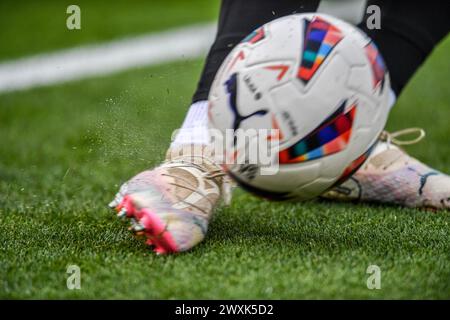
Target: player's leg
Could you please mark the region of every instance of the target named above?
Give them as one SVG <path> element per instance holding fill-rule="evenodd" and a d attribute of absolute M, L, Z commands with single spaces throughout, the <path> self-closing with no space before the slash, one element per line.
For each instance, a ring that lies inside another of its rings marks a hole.
<path fill-rule="evenodd" d="M 110 206 L 117 209 L 120 217 L 128 217 L 132 223 L 132 230 L 146 237 L 147 243 L 155 246 L 155 251 L 159 253 L 176 252 L 190 249 L 204 238 L 213 209 L 220 198 L 226 195 L 228 188 L 227 178 L 205 149 L 208 143 L 207 124 L 207 96 L 214 76 L 222 62 L 235 45 L 255 28 L 276 18 L 296 12 L 314 11 L 318 4 L 318 0 L 303 1 L 295 0 L 222 0 L 218 31 L 215 42 L 210 51 L 192 104 L 184 121 L 181 134 L 177 135 L 168 152 L 166 161 L 156 168 L 142 172 L 123 185 Z"/>
<path fill-rule="evenodd" d="M 371 156 L 362 167 L 346 182 L 325 195 L 332 198 L 351 199 L 397 204 L 413 207 L 421 207 L 437 209 L 450 209 L 450 177 L 429 167 L 410 156 L 404 151 L 395 145 L 395 137 L 385 133 Z M 450 7 L 446 1 L 432 1 L 426 2 L 390 0 L 369 1 L 368 5 L 377 5 L 381 10 L 381 29 L 369 30 L 364 20 L 359 27 L 366 32 L 376 44 L 384 57 L 390 75 L 393 92 L 398 96 L 409 80 L 438 43 L 450 31 Z"/>

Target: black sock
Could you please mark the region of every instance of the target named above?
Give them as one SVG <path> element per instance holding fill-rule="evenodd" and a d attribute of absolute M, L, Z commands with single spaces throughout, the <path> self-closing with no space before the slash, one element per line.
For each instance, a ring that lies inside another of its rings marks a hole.
<path fill-rule="evenodd" d="M 362 30 L 368 34 L 378 47 L 386 63 L 390 75 L 392 88 L 396 94 L 398 96 L 413 75 L 441 39 L 446 36 L 450 28 L 450 3 L 446 1 L 433 0 L 423 1 L 379 0 L 370 0 L 367 6 L 376 5 L 381 9 L 381 28 L 371 30 L 367 28 L 366 20 L 367 15 L 359 25 Z"/>

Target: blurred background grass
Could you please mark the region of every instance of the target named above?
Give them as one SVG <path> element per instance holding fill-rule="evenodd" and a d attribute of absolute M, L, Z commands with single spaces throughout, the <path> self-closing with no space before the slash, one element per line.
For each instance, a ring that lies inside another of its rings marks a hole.
<path fill-rule="evenodd" d="M 191 0 L 136 0 L 132 1 L 118 0 L 114 1 L 98 0 L 61 1 L 45 0 L 38 1 L 28 0 L 19 1 L 3 0 L 0 3 L 0 38 L 3 44 L 0 48 L 0 60 L 4 60 L 52 50 L 94 43 L 149 32 L 163 30 L 168 28 L 207 21 L 213 21 L 217 15 L 219 1 Z M 77 4 L 81 9 L 82 30 L 67 30 L 66 25 L 66 20 L 68 16 L 65 9 L 72 4 Z"/>
<path fill-rule="evenodd" d="M 0 95 L 0 298 L 370 298 L 450 298 L 450 213 L 431 214 L 417 210 L 375 205 L 339 204 L 315 201 L 296 204 L 268 203 L 238 190 L 232 206 L 219 209 L 205 241 L 189 253 L 167 257 L 157 257 L 131 235 L 106 207 L 120 184 L 134 174 L 162 161 L 172 131 L 181 123 L 203 63 L 198 59 L 135 69 L 113 75 Z M 107 40 L 215 19 L 219 1 L 150 1 L 133 2 L 79 1 L 82 12 L 82 31 L 68 31 L 65 26 L 67 1 L 20 2 L 4 1 L 0 2 L 0 59 L 10 59 L 61 48 Z M 450 117 L 448 81 L 450 42 L 448 37 L 417 73 L 392 111 L 388 126 L 392 130 L 413 126 L 424 127 L 429 135 L 425 141 L 407 149 L 414 155 L 440 170 L 450 173 Z M 366 267 L 375 263 L 383 269 L 382 290 L 371 291 L 366 288 Z M 82 272 L 82 291 L 66 290 L 66 267 L 70 264 L 80 265 Z"/>

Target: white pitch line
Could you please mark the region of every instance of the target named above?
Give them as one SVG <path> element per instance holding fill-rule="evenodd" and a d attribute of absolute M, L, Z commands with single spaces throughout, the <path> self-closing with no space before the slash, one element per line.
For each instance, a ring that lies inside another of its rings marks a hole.
<path fill-rule="evenodd" d="M 189 26 L 153 34 L 144 35 L 101 44 L 81 47 L 37 55 L 0 63 L 0 93 L 5 92 L 26 89 L 109 74 L 133 68 L 167 62 L 182 59 L 194 58 L 203 55 L 209 48 L 213 40 L 215 32 L 215 23 Z M 366 0 L 343 0 L 338 3 L 327 1 L 322 1 L 318 11 L 334 15 L 355 23 L 361 19 L 363 9 Z"/>
<path fill-rule="evenodd" d="M 104 75 L 140 66 L 146 66 L 171 61 L 198 57 L 207 52 L 213 40 L 215 33 L 215 24 L 203 24 L 192 26 L 184 27 L 154 34 L 139 36 L 97 45 L 86 46 L 33 56 L 7 62 L 0 63 L 0 92 L 5 92 L 26 89 L 90 77 Z"/>

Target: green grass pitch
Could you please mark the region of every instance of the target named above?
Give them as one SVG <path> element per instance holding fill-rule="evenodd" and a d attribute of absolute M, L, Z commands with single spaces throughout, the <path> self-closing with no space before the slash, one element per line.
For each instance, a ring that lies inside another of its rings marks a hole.
<path fill-rule="evenodd" d="M 133 70 L 115 75 L 25 91 L 0 95 L 0 298 L 119 298 L 156 299 L 263 298 L 273 299 L 362 298 L 380 299 L 393 298 L 450 298 L 450 213 L 433 213 L 397 207 L 317 201 L 293 204 L 266 202 L 237 189 L 231 206 L 218 208 L 205 241 L 189 253 L 167 256 L 156 256 L 141 242 L 134 238 L 123 223 L 106 207 L 121 183 L 136 173 L 157 164 L 163 159 L 172 131 L 180 125 L 202 66 L 201 59 Z M 450 38 L 447 38 L 415 76 L 391 113 L 388 129 L 394 130 L 412 126 L 424 127 L 428 134 L 425 142 L 407 148 L 410 153 L 440 170 L 450 173 L 450 94 L 448 87 L 450 64 Z M 67 290 L 67 266 L 73 264 L 81 267 L 81 290 Z M 381 290 L 369 290 L 366 285 L 368 265 L 378 265 L 381 269 Z M 17 49 L 16 56 L 28 53 Z M 1 55 L 10 57 L 12 53 L 4 51 Z"/>

